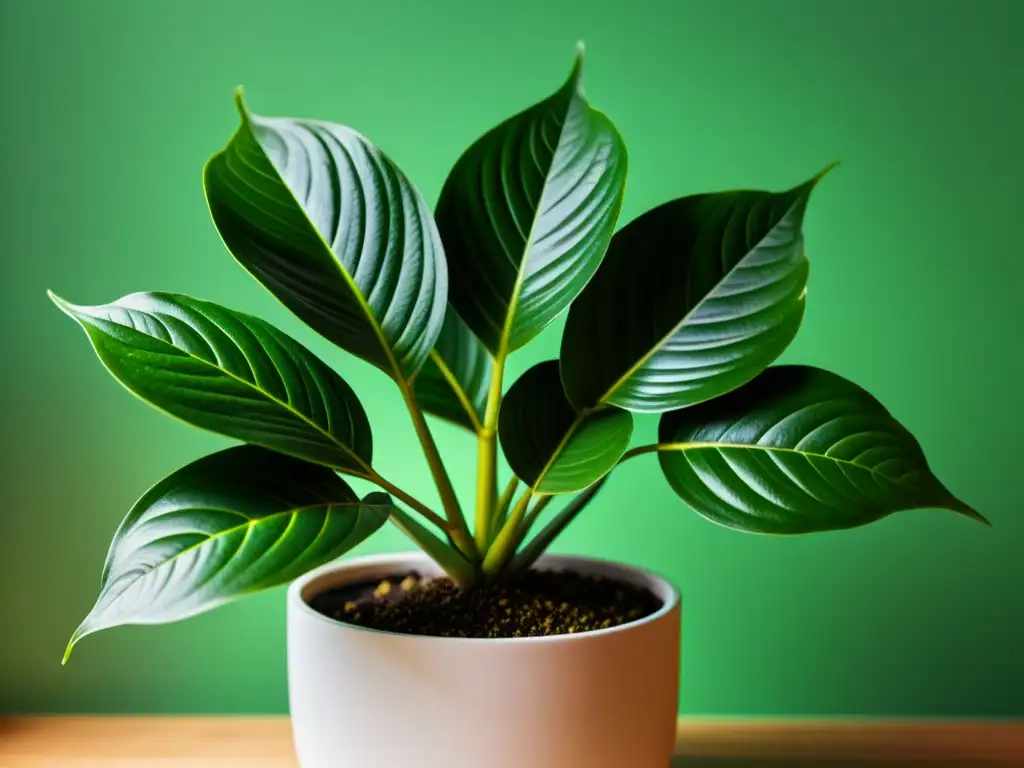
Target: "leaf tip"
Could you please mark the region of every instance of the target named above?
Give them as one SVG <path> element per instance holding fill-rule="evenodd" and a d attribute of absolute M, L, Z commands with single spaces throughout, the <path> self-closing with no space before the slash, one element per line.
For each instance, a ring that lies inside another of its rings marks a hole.
<path fill-rule="evenodd" d="M 51 290 L 47 288 L 47 296 L 56 306 L 70 316 L 74 317 L 77 306 L 69 302 L 59 296 Z"/>
<path fill-rule="evenodd" d="M 575 44 L 574 51 L 574 58 L 572 70 L 568 81 L 578 89 L 582 89 L 583 66 L 585 55 L 585 43 L 581 40 Z"/>
<path fill-rule="evenodd" d="M 972 508 L 965 504 L 960 504 L 956 510 L 958 512 L 991 528 L 993 527 L 991 521 Z"/>
<path fill-rule="evenodd" d="M 73 650 L 79 640 L 87 633 L 82 632 L 82 627 L 78 627 L 72 635 L 67 645 L 61 661 L 61 666 L 66 666 L 69 660 Z"/>
<path fill-rule="evenodd" d="M 234 88 L 233 97 L 234 101 L 239 113 L 243 119 L 247 119 L 249 116 L 249 111 L 245 103 L 244 90 L 244 85 L 239 85 Z"/>

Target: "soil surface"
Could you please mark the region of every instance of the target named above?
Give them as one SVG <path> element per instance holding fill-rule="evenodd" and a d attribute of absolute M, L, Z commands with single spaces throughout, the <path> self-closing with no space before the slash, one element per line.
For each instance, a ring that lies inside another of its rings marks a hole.
<path fill-rule="evenodd" d="M 641 619 L 657 611 L 663 602 L 646 589 L 611 579 L 554 571 L 531 571 L 513 581 L 460 591 L 448 578 L 424 578 L 415 573 L 379 582 L 352 585 L 318 594 L 309 604 L 318 612 L 344 622 L 374 629 L 406 634 L 470 638 L 507 638 L 545 636 L 576 633 L 613 627 Z"/>

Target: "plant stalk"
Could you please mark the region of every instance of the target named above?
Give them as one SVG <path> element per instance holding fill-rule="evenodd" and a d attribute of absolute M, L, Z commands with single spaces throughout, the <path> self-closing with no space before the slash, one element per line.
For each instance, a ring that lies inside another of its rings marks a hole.
<path fill-rule="evenodd" d="M 507 520 L 486 553 L 483 563 L 483 571 L 486 578 L 492 578 L 498 574 L 514 553 L 519 529 L 533 496 L 533 490 L 529 487 L 515 504 Z"/>
<path fill-rule="evenodd" d="M 491 379 L 485 413 L 483 426 L 478 435 L 478 461 L 476 507 L 475 539 L 480 552 L 486 552 L 494 536 L 493 524 L 497 495 L 497 422 L 501 401 L 505 356 L 500 354 L 493 361 Z"/>
<path fill-rule="evenodd" d="M 514 549 L 517 551 L 523 542 L 529 534 L 540 514 L 549 503 L 553 500 L 554 496 L 550 495 L 538 496 L 535 505 L 530 509 L 518 531 Z"/>
<path fill-rule="evenodd" d="M 447 532 L 449 527 L 446 521 L 431 510 L 422 502 L 375 472 L 374 474 L 366 477 L 368 481 L 372 482 L 391 494 L 422 515 L 430 522 Z"/>
<path fill-rule="evenodd" d="M 468 528 L 449 476 L 445 468 L 440 454 L 414 391 L 409 386 L 402 386 L 402 392 L 419 439 L 439 493 L 448 523 L 446 527 L 453 541 L 462 554 L 471 561 L 477 561 L 480 555 Z"/>
<path fill-rule="evenodd" d="M 410 538 L 416 545 L 439 565 L 458 587 L 463 588 L 472 584 L 476 579 L 477 572 L 473 565 L 464 559 L 460 553 L 437 537 L 413 518 L 407 515 L 401 509 L 393 508 L 390 517 L 391 522 Z"/>
<path fill-rule="evenodd" d="M 502 528 L 506 521 L 509 509 L 520 481 L 518 477 L 513 476 L 499 498 L 493 514 L 491 517 L 491 538 L 487 543 L 488 548 L 493 541 L 494 534 Z"/>

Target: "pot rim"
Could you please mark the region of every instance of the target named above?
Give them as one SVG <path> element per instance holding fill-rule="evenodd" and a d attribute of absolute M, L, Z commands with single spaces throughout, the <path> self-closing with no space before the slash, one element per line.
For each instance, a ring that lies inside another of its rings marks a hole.
<path fill-rule="evenodd" d="M 663 600 L 663 605 L 655 612 L 643 618 L 614 627 L 555 635 L 513 638 L 467 638 L 401 633 L 364 627 L 344 622 L 325 615 L 312 608 L 303 596 L 305 589 L 315 581 L 329 574 L 354 568 L 395 565 L 399 567 L 412 563 L 438 568 L 425 553 L 415 551 L 365 555 L 333 561 L 310 571 L 294 580 L 287 589 L 288 608 L 300 611 L 304 616 L 347 631 L 360 632 L 407 639 L 411 641 L 447 643 L 455 644 L 530 645 L 586 641 L 624 632 L 634 631 L 662 619 L 677 609 L 681 603 L 680 591 L 667 578 L 648 570 L 610 560 L 578 555 L 546 554 L 539 558 L 538 563 L 561 564 L 562 568 L 571 569 L 575 566 L 597 566 L 598 570 L 617 572 L 628 581 L 645 586 Z"/>

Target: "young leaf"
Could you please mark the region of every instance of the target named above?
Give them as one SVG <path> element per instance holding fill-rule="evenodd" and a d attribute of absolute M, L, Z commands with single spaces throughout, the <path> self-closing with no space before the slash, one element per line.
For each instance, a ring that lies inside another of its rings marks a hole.
<path fill-rule="evenodd" d="M 108 305 L 88 307 L 73 305 L 51 294 L 51 299 L 84 328 L 103 364 L 116 379 L 143 400 L 192 425 L 318 463 L 365 475 L 372 461 L 372 442 L 369 421 L 355 393 L 338 375 L 298 342 L 260 319 L 175 293 L 134 293 Z"/>
<path fill-rule="evenodd" d="M 638 412 L 660 412 L 712 399 L 749 381 L 777 358 L 793 339 L 803 316 L 808 268 L 801 228 L 808 199 L 820 176 L 785 193 L 738 191 L 681 198 L 658 207 L 637 218 L 615 235 L 601 268 L 569 311 L 561 348 L 562 375 L 568 398 L 579 409 L 607 403 Z"/>
<path fill-rule="evenodd" d="M 175 471 L 145 494 L 132 508 L 113 539 L 103 571 L 99 598 L 69 643 L 64 662 L 82 636 L 118 625 L 167 623 L 207 611 L 232 599 L 289 582 L 307 571 L 342 555 L 384 524 L 393 506 L 387 494 L 373 492 L 360 502 L 350 487 L 329 469 L 254 446 L 237 446 L 206 457 Z"/>
<path fill-rule="evenodd" d="M 450 263 L 451 301 L 465 321 L 495 357 L 500 358 L 526 344 L 569 305 L 597 269 L 613 231 L 621 203 L 626 175 L 626 148 L 610 120 L 587 103 L 582 87 L 582 50 L 568 80 L 556 94 L 499 125 L 473 144 L 456 163 L 443 188 L 435 216 Z"/>
<path fill-rule="evenodd" d="M 449 304 L 441 332 L 427 361 L 414 379 L 413 386 L 423 410 L 474 432 L 481 431 L 491 374 L 491 358 L 481 343 Z"/>
<path fill-rule="evenodd" d="M 204 186 L 211 214 L 225 244 L 237 261 L 302 320 L 335 344 L 381 368 L 398 381 L 408 380 L 425 361 L 442 327 L 447 295 L 447 269 L 439 237 L 428 206 L 397 166 L 366 138 L 346 127 L 325 122 L 261 117 L 248 111 L 239 90 L 236 99 L 242 123 L 226 148 L 211 158 L 204 171 Z"/>
<path fill-rule="evenodd" d="M 769 369 L 747 385 L 716 401 L 664 414 L 659 429 L 661 467 L 676 493 L 698 513 L 721 525 L 756 533 L 792 534 L 841 529 L 867 524 L 898 511 L 920 508 L 945 508 L 985 522 L 983 517 L 952 495 L 931 472 L 918 442 L 870 393 L 833 373 L 807 366 L 778 366 Z"/>
<path fill-rule="evenodd" d="M 626 450 L 632 433 L 633 421 L 630 412 L 611 407 L 588 413 L 577 413 L 566 399 L 561 386 L 558 360 L 550 360 L 532 367 L 513 384 L 503 401 L 499 417 L 499 436 L 505 456 L 514 472 L 538 494 L 556 494 L 573 492 L 591 485 L 611 469 Z"/>

